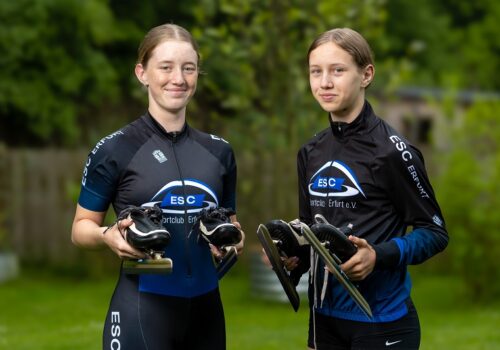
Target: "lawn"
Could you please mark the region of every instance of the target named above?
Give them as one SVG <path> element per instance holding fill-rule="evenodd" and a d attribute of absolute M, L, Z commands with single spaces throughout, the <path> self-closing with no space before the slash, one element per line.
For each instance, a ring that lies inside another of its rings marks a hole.
<path fill-rule="evenodd" d="M 0 285 L 0 349 L 36 350 L 83 350 L 100 349 L 102 323 L 114 285 L 114 278 L 95 280 L 79 280 L 72 278 L 57 278 L 49 274 L 26 272 L 19 278 Z M 461 350 L 500 349 L 500 305 L 488 306 L 478 306 L 462 300 L 462 288 L 459 280 L 450 277 L 434 276 L 418 276 L 414 281 L 414 300 L 419 310 L 422 327 L 422 349 L 446 349 Z M 227 326 L 228 348 L 242 350 L 305 349 L 307 322 L 308 315 L 305 301 L 297 314 L 286 304 L 264 301 L 251 296 L 251 288 L 246 272 L 238 269 L 222 280 L 221 289 L 225 307 Z"/>

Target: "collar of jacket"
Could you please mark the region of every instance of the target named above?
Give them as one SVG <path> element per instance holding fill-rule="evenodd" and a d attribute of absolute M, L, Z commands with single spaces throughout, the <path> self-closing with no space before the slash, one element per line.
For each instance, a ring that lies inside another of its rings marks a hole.
<path fill-rule="evenodd" d="M 358 134 L 362 134 L 369 129 L 369 125 L 374 121 L 375 117 L 371 106 L 368 101 L 365 100 L 363 107 L 360 113 L 351 123 L 341 122 L 333 122 L 328 113 L 328 118 L 330 122 L 330 126 L 333 134 L 337 139 L 342 140 L 350 136 Z"/>
<path fill-rule="evenodd" d="M 147 112 L 143 119 L 161 134 L 168 138 L 169 140 L 173 142 L 177 142 L 182 139 L 183 139 L 187 136 L 189 127 L 187 123 L 188 122 L 185 122 L 181 130 L 172 132 L 167 132 L 161 124 L 148 112 Z"/>

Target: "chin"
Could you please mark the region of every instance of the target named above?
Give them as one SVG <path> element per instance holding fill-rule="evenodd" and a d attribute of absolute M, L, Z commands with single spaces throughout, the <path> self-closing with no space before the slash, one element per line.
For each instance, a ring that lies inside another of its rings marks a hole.
<path fill-rule="evenodd" d="M 331 104 L 326 104 L 322 103 L 324 104 L 320 104 L 323 110 L 329 113 L 335 113 L 340 111 L 340 109 L 339 107 L 335 105 L 335 106 Z"/>
<path fill-rule="evenodd" d="M 164 104 L 165 107 L 170 110 L 180 110 L 186 107 L 189 101 L 190 100 L 179 100 L 175 101 L 169 101 L 165 103 Z"/>

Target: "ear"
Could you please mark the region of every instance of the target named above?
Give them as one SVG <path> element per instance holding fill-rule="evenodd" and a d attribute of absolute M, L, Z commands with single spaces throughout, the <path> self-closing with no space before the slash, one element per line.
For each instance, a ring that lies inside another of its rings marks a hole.
<path fill-rule="evenodd" d="M 361 87 L 365 88 L 369 86 L 373 80 L 375 72 L 375 69 L 373 65 L 371 64 L 370 64 L 366 66 L 363 71 L 363 76 L 361 84 Z"/>
<path fill-rule="evenodd" d="M 143 85 L 147 87 L 149 85 L 147 77 L 146 71 L 142 64 L 138 63 L 139 64 L 136 64 L 134 71 L 137 78 Z"/>

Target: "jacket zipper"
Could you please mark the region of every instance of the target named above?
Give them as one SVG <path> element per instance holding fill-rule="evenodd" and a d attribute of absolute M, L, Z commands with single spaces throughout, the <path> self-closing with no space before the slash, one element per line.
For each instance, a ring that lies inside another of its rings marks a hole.
<path fill-rule="evenodd" d="M 191 277 L 192 273 L 191 259 L 191 255 L 189 245 L 189 232 L 187 232 L 187 225 L 188 221 L 187 208 L 184 200 L 184 223 L 185 245 L 187 273 L 188 277 Z M 187 198 L 186 193 L 185 184 L 181 169 L 178 160 L 178 156 L 177 158 L 175 143 L 176 145 L 178 133 L 173 131 L 172 136 L 172 147 L 176 165 L 178 170 L 180 181 L 181 179 L 183 194 L 184 198 Z"/>

